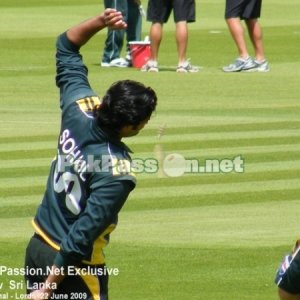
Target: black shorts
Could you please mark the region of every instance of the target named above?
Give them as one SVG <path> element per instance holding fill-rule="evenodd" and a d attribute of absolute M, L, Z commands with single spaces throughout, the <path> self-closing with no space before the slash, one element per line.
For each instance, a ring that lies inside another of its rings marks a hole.
<path fill-rule="evenodd" d="M 176 23 L 182 21 L 191 22 L 195 22 L 195 0 L 149 0 L 147 10 L 147 20 L 153 23 L 166 23 L 170 16 L 172 9 L 174 16 L 174 20 Z"/>
<path fill-rule="evenodd" d="M 84 271 L 84 275 L 77 275 L 74 267 L 70 267 L 68 272 L 64 270 L 65 274 L 69 273 L 58 286 L 51 299 L 74 299 L 91 300 L 95 299 L 108 300 L 108 275 L 103 275 L 104 265 L 99 266 L 93 266 L 92 268 L 85 266 L 80 266 L 80 269 Z M 38 235 L 34 235 L 31 239 L 26 249 L 25 266 L 25 270 L 28 270 L 25 275 L 26 286 L 28 294 L 33 290 L 29 287 L 35 287 L 44 282 L 50 272 L 49 271 L 52 265 L 57 252 L 45 242 Z"/>
<path fill-rule="evenodd" d="M 235 18 L 239 17 L 241 19 L 256 19 L 260 17 L 262 0 L 226 0 L 225 15 L 225 19 L 231 18 Z"/>
<path fill-rule="evenodd" d="M 285 256 L 280 266 L 277 271 L 276 275 L 275 282 L 278 286 L 280 288 L 289 293 L 294 294 L 300 294 L 300 247 L 298 246 L 295 251 L 294 253 Z"/>

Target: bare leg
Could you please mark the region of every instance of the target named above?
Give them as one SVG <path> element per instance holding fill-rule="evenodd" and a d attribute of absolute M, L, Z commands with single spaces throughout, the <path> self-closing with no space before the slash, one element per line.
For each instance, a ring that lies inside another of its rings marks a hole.
<path fill-rule="evenodd" d="M 227 24 L 233 39 L 238 49 L 239 56 L 244 59 L 249 57 L 249 56 L 245 39 L 244 35 L 244 31 L 243 27 L 239 18 L 229 18 L 225 20 Z"/>
<path fill-rule="evenodd" d="M 178 63 L 180 64 L 185 62 L 186 58 L 186 54 L 188 39 L 188 31 L 187 22 L 185 21 L 181 21 L 176 23 L 176 38 L 178 57 Z"/>
<path fill-rule="evenodd" d="M 151 50 L 151 55 L 150 60 L 157 61 L 158 59 L 158 54 L 160 45 L 162 38 L 162 33 L 163 25 L 160 23 L 152 23 L 150 31 Z"/>
<path fill-rule="evenodd" d="M 248 29 L 249 35 L 253 45 L 255 52 L 255 56 L 258 61 L 262 61 L 265 59 L 263 43 L 262 35 L 262 31 L 257 19 L 250 19 L 245 21 Z"/>
<path fill-rule="evenodd" d="M 285 291 L 279 288 L 278 292 L 280 300 L 300 300 L 300 295 L 298 294 L 299 295 L 295 295 L 288 293 Z"/>

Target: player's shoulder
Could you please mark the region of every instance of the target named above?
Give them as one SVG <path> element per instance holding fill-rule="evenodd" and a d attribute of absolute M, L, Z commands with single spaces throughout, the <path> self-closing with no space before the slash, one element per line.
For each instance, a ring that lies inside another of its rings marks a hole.
<path fill-rule="evenodd" d="M 100 106 L 101 102 L 101 100 L 98 95 L 86 96 L 79 96 L 81 95 L 77 96 L 70 97 L 68 101 L 64 101 L 68 104 L 64 106 L 62 111 L 63 115 L 63 119 L 66 116 L 70 117 L 83 116 L 89 118 L 93 118 L 94 116 L 93 112 L 96 108 Z M 73 110 L 72 112 L 70 111 Z"/>
<path fill-rule="evenodd" d="M 80 112 L 84 114 L 86 117 L 93 118 L 93 113 L 96 108 L 100 106 L 101 102 L 100 98 L 97 96 L 88 96 L 79 99 L 75 101 L 75 103 Z"/>

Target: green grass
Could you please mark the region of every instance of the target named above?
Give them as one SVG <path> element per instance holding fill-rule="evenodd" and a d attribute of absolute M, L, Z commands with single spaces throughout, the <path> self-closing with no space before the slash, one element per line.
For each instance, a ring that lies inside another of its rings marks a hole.
<path fill-rule="evenodd" d="M 102 32 L 81 50 L 88 68 L 93 88 L 102 95 L 112 82 L 127 78 L 141 81 L 157 90 L 159 104 L 156 113 L 140 135 L 125 141 L 134 151 L 134 158 L 153 158 L 155 145 L 160 142 L 165 154 L 178 153 L 187 158 L 200 160 L 231 158 L 241 155 L 245 161 L 245 173 L 188 174 L 177 178 L 161 178 L 154 174 L 138 174 L 138 185 L 120 214 L 119 226 L 111 237 L 111 243 L 106 251 L 108 265 L 119 269 L 121 275 L 110 278 L 110 297 L 117 300 L 178 299 L 213 300 L 276 299 L 276 288 L 273 281 L 275 271 L 282 257 L 299 236 L 300 180 L 300 114 L 299 95 L 300 58 L 298 46 L 300 33 L 299 0 L 272 0 L 264 2 L 261 23 L 263 27 L 266 53 L 272 70 L 265 74 L 225 74 L 219 68 L 235 59 L 236 51 L 223 18 L 224 1 L 218 0 L 197 1 L 197 22 L 190 25 L 188 55 L 194 64 L 204 67 L 198 74 L 178 74 L 172 71 L 177 62 L 173 21 L 166 24 L 159 58 L 162 69 L 158 74 L 146 74 L 133 69 L 106 69 L 98 67 L 106 32 Z M 103 6 L 101 1 L 59 0 L 36 1 L 2 0 L 0 4 L 0 170 L 0 266 L 19 268 L 23 266 L 24 252 L 29 238 L 33 232 L 30 223 L 43 194 L 50 163 L 55 154 L 56 141 L 60 124 L 60 113 L 58 105 L 58 91 L 54 83 L 54 46 L 56 36 L 72 25 L 97 13 Z M 1 292 L 13 293 L 9 288 L 9 280 L 21 281 L 21 276 L 0 275 Z M 158 128 L 166 124 L 165 134 L 157 140 Z M 143 22 L 143 36 L 148 35 L 150 23 Z"/>

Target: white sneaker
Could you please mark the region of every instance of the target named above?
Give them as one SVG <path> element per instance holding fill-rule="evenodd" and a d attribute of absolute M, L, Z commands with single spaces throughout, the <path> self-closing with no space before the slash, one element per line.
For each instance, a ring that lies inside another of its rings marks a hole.
<path fill-rule="evenodd" d="M 245 59 L 239 57 L 231 64 L 227 66 L 223 67 L 223 71 L 226 72 L 234 72 L 247 71 L 255 67 L 256 65 L 254 61 L 251 57 L 249 57 Z"/>
<path fill-rule="evenodd" d="M 143 67 L 142 65 L 141 71 L 144 72 L 157 72 L 159 71 L 158 66 L 158 65 L 157 61 L 149 60 Z"/>
<path fill-rule="evenodd" d="M 179 64 L 177 67 L 176 72 L 181 73 L 194 73 L 199 72 L 199 67 L 195 66 L 192 65 L 189 60 L 188 60 L 183 63 Z"/>
<path fill-rule="evenodd" d="M 129 66 L 128 62 L 125 59 L 121 58 L 118 58 L 114 59 L 110 62 L 109 63 L 105 62 L 101 62 L 101 66 L 104 67 L 114 67 L 125 68 Z"/>
<path fill-rule="evenodd" d="M 254 60 L 255 66 L 252 68 L 248 70 L 246 70 L 244 71 L 251 72 L 269 72 L 270 70 L 269 64 L 267 60 L 260 61 Z"/>

